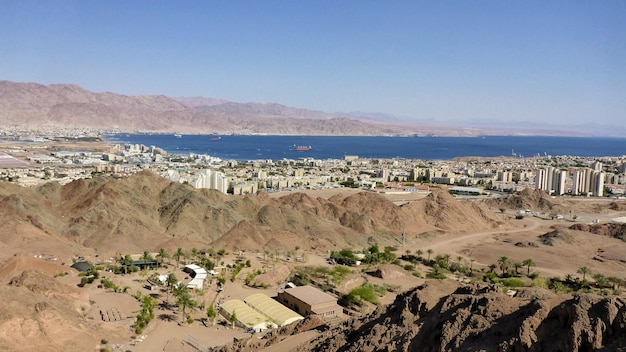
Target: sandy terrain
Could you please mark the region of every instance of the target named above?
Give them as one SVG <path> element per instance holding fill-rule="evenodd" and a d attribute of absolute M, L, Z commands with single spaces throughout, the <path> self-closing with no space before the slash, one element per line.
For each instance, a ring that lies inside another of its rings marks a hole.
<path fill-rule="evenodd" d="M 588 266 L 593 273 L 621 277 L 626 270 L 626 241 L 581 231 L 568 230 L 574 223 L 607 223 L 616 218 L 626 217 L 626 212 L 607 209 L 612 200 L 573 200 L 561 206 L 575 213 L 577 218 L 552 219 L 546 210 L 538 211 L 536 216 L 528 215 L 520 220 L 516 219 L 517 209 L 469 208 L 473 201 L 459 201 L 443 195 L 428 198 L 428 204 L 420 208 L 424 194 L 386 194 L 386 203 L 376 198 L 359 197 L 356 190 L 343 189 L 338 193 L 345 197 L 335 203 L 322 203 L 335 211 L 340 203 L 351 211 L 372 211 L 370 223 L 386 221 L 393 223 L 393 212 L 387 212 L 388 200 L 398 204 L 413 202 L 402 207 L 418 214 L 430 212 L 430 218 L 438 221 L 437 226 L 447 225 L 446 221 L 462 219 L 465 214 L 482 214 L 483 224 L 495 223 L 490 227 L 476 227 L 472 218 L 443 230 L 425 231 L 408 227 L 404 245 L 395 236 L 398 256 L 408 251 L 433 249 L 433 255 L 449 254 L 455 262 L 460 255 L 464 264 L 471 262 L 475 269 L 484 269 L 504 255 L 517 263 L 531 257 L 537 266 L 531 269 L 544 277 L 574 275 L 581 266 Z M 180 324 L 181 312 L 177 307 L 168 308 L 160 307 L 155 310 L 155 319 L 141 335 L 135 336 L 132 325 L 140 305 L 132 295 L 138 292 L 165 301 L 167 296 L 163 288 L 151 291 L 144 287 L 147 276 L 153 272 L 161 274 L 173 273 L 182 281 L 189 280 L 189 276 L 173 264 L 147 273 L 116 275 L 103 271 L 100 276 L 111 278 L 118 287 L 128 286 L 128 293 L 114 293 L 98 286 L 99 280 L 78 291 L 88 295 L 89 308 L 85 312 L 86 322 L 102 327 L 95 335 L 107 340 L 106 348 L 116 351 L 194 351 L 193 345 L 208 347 L 225 345 L 245 335 L 245 331 L 219 322 L 214 325 L 204 321 L 206 307 L 232 298 L 243 299 L 252 294 L 261 292 L 273 297 L 286 281 L 287 277 L 274 277 L 275 283 L 264 289 L 250 288 L 242 282 L 252 270 L 262 269 L 270 273 L 281 266 L 290 269 L 297 265 L 328 266 L 329 247 L 310 248 L 311 239 L 289 242 L 288 249 L 299 245 L 299 254 L 306 259 L 301 264 L 286 254 L 289 250 L 248 251 L 233 253 L 233 247 L 228 247 L 229 253 L 219 260 L 229 265 L 238 257 L 251 262 L 251 267 L 243 269 L 234 282 L 227 278 L 223 292 L 218 292 L 215 278 L 206 283 L 203 291 L 194 295 L 201 308 L 191 312 L 193 324 Z M 5 235 L 0 261 L 23 258 L 3 267 L 0 273 L 7 282 L 28 268 L 40 271 L 75 290 L 81 277 L 67 267 L 79 256 L 88 260 L 105 264 L 116 254 L 90 248 L 79 243 L 35 228 L 24 232 L 19 239 L 10 235 L 14 231 L 21 234 L 29 218 L 23 214 L 30 199 L 26 195 L 23 201 L 10 203 L 24 222 L 11 213 L 6 216 L 16 224 Z M 337 288 L 344 293 L 366 282 L 397 287 L 397 291 L 381 297 L 381 305 L 390 304 L 399 294 L 427 281 L 399 268 L 393 277 L 379 278 L 366 273 L 378 268 L 362 266 L 353 268 L 354 273 Z M 302 203 L 310 202 L 318 212 L 326 209 L 310 199 L 330 199 L 339 190 L 313 190 L 304 192 L 311 198 L 301 197 L 289 191 L 284 208 L 266 216 L 286 213 L 288 209 L 295 209 L 295 213 L 309 211 Z M 291 350 L 317 337 L 317 332 L 306 332 L 290 337 L 271 349 L 275 351 Z M 170 247 L 209 248 L 201 242 L 171 237 Z M 552 231 L 561 231 L 565 234 L 552 247 L 542 243 L 539 236 Z M 131 236 L 118 236 L 115 243 L 118 248 L 134 248 Z M 423 277 L 431 268 L 418 266 Z M 278 231 L 268 231 L 276 236 L 274 241 L 282 241 Z M 48 223 L 54 225 L 55 216 L 53 212 Z M 276 199 L 282 194 L 274 193 L 269 196 Z M 366 306 L 365 311 L 374 310 L 375 306 Z M 361 251 L 365 245 L 350 248 Z M 55 277 L 66 270 L 69 274 Z M 471 212 L 477 209 L 490 213 Z M 458 201 L 465 207 L 455 207 Z M 381 239 L 371 233 L 371 239 Z M 343 246 L 350 242 L 336 242 Z M 150 238 L 143 243 L 155 242 Z M 7 202 L 14 199 L 7 195 Z"/>

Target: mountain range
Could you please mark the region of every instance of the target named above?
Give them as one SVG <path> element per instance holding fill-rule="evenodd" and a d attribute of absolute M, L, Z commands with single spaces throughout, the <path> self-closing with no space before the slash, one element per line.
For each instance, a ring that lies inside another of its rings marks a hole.
<path fill-rule="evenodd" d="M 575 129 L 565 130 L 558 126 L 540 127 L 530 124 L 519 124 L 514 127 L 497 123 L 475 123 L 441 122 L 429 120 L 417 121 L 381 113 L 354 112 L 350 113 L 330 113 L 299 108 L 273 103 L 239 103 L 221 99 L 198 97 L 170 97 L 162 95 L 142 95 L 130 96 L 108 92 L 95 93 L 73 84 L 46 84 L 0 81 L 0 124 L 5 125 L 16 125 L 25 127 L 52 126 L 105 129 L 126 132 L 221 134 L 321 135 L 429 135 L 452 136 L 501 135 L 590 135 L 589 129 Z"/>

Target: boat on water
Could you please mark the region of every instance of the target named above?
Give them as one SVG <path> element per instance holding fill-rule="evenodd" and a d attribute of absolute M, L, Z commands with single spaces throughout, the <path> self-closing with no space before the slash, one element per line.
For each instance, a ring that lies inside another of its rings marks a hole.
<path fill-rule="evenodd" d="M 310 145 L 306 146 L 295 146 L 295 144 L 293 150 L 296 151 L 307 151 L 312 150 L 312 147 Z"/>
<path fill-rule="evenodd" d="M 221 140 L 221 136 L 213 136 L 209 137 L 209 140 L 216 141 Z"/>
<path fill-rule="evenodd" d="M 176 133 L 175 135 L 174 133 L 174 137 L 178 138 L 182 138 L 182 134 L 180 134 Z"/>

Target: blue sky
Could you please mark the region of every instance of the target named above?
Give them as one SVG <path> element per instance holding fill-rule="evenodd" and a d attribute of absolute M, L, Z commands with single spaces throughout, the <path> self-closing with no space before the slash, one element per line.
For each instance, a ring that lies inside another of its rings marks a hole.
<path fill-rule="evenodd" d="M 109 91 L 128 95 L 154 94 L 215 97 L 241 102 L 272 102 L 327 112 L 350 111 L 380 112 L 423 120 L 450 121 L 482 119 L 560 123 L 583 123 L 624 124 L 626 108 L 626 1 L 234 1 L 4 1 L 0 2 L 0 79 L 23 82 L 54 83 L 74 83 L 96 92 Z"/>

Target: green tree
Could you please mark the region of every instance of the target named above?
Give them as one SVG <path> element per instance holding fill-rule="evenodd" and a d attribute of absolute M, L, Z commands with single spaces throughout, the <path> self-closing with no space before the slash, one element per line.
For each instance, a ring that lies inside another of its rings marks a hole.
<path fill-rule="evenodd" d="M 428 250 L 427 248 L 428 259 L 427 257 L 428 262 L 430 262 L 431 256 L 434 252 L 433 250 L 429 248 Z"/>
<path fill-rule="evenodd" d="M 449 261 L 450 263 L 451 255 L 449 254 L 444 254 L 446 255 L 442 255 L 444 256 L 442 257 L 445 264 L 445 267 L 448 268 L 449 268 L 450 264 Z"/>
<path fill-rule="evenodd" d="M 123 258 L 121 262 L 121 263 L 124 268 L 124 273 L 127 274 L 128 272 L 128 267 L 132 265 L 133 264 L 133 260 L 130 254 L 126 254 Z"/>
<path fill-rule="evenodd" d="M 197 302 L 193 299 L 189 290 L 185 285 L 181 285 L 174 291 L 177 299 L 176 304 L 183 309 L 181 311 L 182 315 L 181 320 L 185 322 L 186 312 L 186 308 L 193 309 L 197 306 Z"/>
<path fill-rule="evenodd" d="M 424 252 L 420 249 L 419 248 L 416 252 L 418 259 L 420 259 L 422 257 L 423 253 Z"/>
<path fill-rule="evenodd" d="M 177 267 L 181 266 L 180 265 L 180 258 L 185 256 L 185 251 L 180 247 L 179 246 L 174 254 L 174 256 L 177 262 Z"/>
<path fill-rule="evenodd" d="M 621 279 L 615 276 L 610 276 L 606 279 L 613 284 L 613 289 L 617 289 L 622 285 L 624 284 L 624 280 Z"/>
<path fill-rule="evenodd" d="M 529 259 L 525 259 L 521 264 L 527 268 L 527 276 L 530 276 L 530 268 L 536 266 L 535 262 L 532 259 L 528 258 Z"/>
<path fill-rule="evenodd" d="M 522 263 L 516 261 L 512 263 L 513 266 L 515 271 L 515 275 L 518 276 L 519 276 L 519 269 L 524 266 L 523 265 Z"/>
<path fill-rule="evenodd" d="M 549 281 L 548 287 L 553 290 L 554 290 L 555 293 L 557 293 L 562 290 L 563 290 L 564 286 L 562 282 L 559 280 L 553 279 Z"/>
<path fill-rule="evenodd" d="M 212 325 L 215 325 L 215 320 L 217 316 L 217 312 L 212 305 L 207 308 L 206 313 L 208 318 L 212 323 Z"/>
<path fill-rule="evenodd" d="M 583 281 L 587 280 L 586 279 L 586 275 L 588 274 L 591 274 L 591 269 L 586 266 L 582 266 L 577 270 L 577 274 L 578 273 L 583 275 Z"/>
<path fill-rule="evenodd" d="M 142 260 L 144 265 L 144 269 L 148 267 L 147 263 L 153 259 L 151 253 L 147 251 L 144 251 L 142 256 Z"/>
<path fill-rule="evenodd" d="M 595 279 L 596 285 L 600 288 L 604 288 L 608 286 L 609 286 L 609 280 L 602 274 L 598 273 L 593 275 L 594 281 Z"/>
<path fill-rule="evenodd" d="M 235 326 L 236 320 L 237 322 L 237 317 L 236 310 L 233 310 L 233 314 L 232 312 L 230 319 L 232 323 L 232 327 L 234 328 Z"/>
<path fill-rule="evenodd" d="M 510 261 L 508 257 L 504 256 L 503 256 L 498 259 L 498 263 L 503 275 L 507 272 L 510 264 Z"/>
<path fill-rule="evenodd" d="M 166 259 L 170 257 L 169 254 L 166 249 L 162 248 L 158 251 L 160 252 L 156 255 L 157 259 L 160 259 L 160 263 L 162 263 L 164 259 Z"/>
<path fill-rule="evenodd" d="M 165 282 L 167 287 L 167 303 L 169 306 L 169 296 L 172 291 L 173 291 L 175 286 L 178 282 L 178 280 L 174 273 L 170 273 L 167 277 Z"/>

